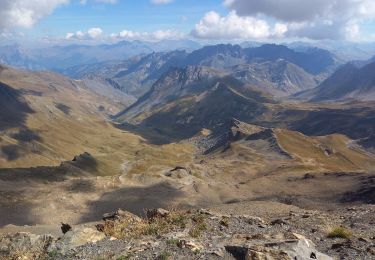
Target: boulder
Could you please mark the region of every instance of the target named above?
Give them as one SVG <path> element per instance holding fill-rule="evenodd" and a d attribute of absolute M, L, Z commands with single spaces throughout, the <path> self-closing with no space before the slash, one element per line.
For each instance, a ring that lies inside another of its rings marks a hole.
<path fill-rule="evenodd" d="M 277 260 L 282 260 L 297 259 L 306 260 L 311 259 L 330 260 L 334 259 L 330 257 L 317 251 L 313 242 L 301 235 L 293 233 L 292 236 L 294 238 L 289 238 L 282 240 L 271 242 L 256 243 L 252 243 L 244 245 L 229 245 L 225 246 L 226 250 L 231 254 L 237 259 L 256 260 L 262 259 Z"/>
<path fill-rule="evenodd" d="M 76 227 L 69 231 L 60 238 L 62 239 L 59 240 L 54 244 L 50 246 L 49 251 L 54 251 L 56 250 L 62 253 L 65 253 L 70 250 L 86 244 L 95 243 L 102 240 L 106 237 L 104 233 L 100 232 L 94 228 L 82 226 L 83 227 Z"/>

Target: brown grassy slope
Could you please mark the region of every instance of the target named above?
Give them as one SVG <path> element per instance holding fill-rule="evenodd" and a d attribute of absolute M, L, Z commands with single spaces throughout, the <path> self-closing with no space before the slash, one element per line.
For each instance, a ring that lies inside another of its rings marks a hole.
<path fill-rule="evenodd" d="M 147 169 L 151 164 L 170 165 L 174 167 L 179 161 L 188 159 L 186 154 L 190 154 L 190 148 L 186 145 L 177 145 L 173 144 L 159 147 L 149 145 L 136 135 L 122 131 L 108 123 L 104 112 L 112 113 L 117 112 L 119 108 L 112 105 L 109 101 L 87 89 L 84 85 L 59 75 L 45 72 L 33 73 L 8 68 L 4 68 L 0 74 L 0 81 L 22 94 L 28 105 L 33 112 L 26 115 L 26 121 L 9 128 L 4 128 L 0 140 L 0 168 L 31 167 L 43 165 L 58 165 L 63 161 L 72 159 L 75 155 L 85 152 L 91 153 L 98 162 L 98 173 L 108 175 L 117 174 L 123 172 L 128 164 L 135 164 L 131 171 L 138 172 Z M 26 131 L 26 137 L 20 137 L 21 130 L 24 136 Z"/>
<path fill-rule="evenodd" d="M 275 131 L 280 145 L 302 164 L 306 166 L 313 166 L 318 171 L 339 171 L 348 172 L 352 171 L 369 170 L 375 167 L 375 161 L 374 157 L 355 147 L 350 147 L 351 140 L 345 136 L 336 134 L 327 136 L 317 137 L 308 137 L 298 132 L 278 129 Z"/>

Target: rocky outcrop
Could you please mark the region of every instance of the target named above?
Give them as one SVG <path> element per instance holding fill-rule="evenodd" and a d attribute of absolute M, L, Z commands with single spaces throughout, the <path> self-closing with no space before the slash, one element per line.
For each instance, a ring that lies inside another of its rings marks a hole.
<path fill-rule="evenodd" d="M 328 260 L 332 258 L 318 251 L 313 242 L 302 235 L 285 230 L 280 230 L 276 233 L 265 232 L 272 224 L 259 217 L 244 215 L 228 215 L 216 213 L 206 210 L 193 210 L 169 211 L 160 208 L 146 211 L 147 218 L 140 218 L 128 212 L 121 210 L 103 215 L 104 223 L 97 225 L 97 229 L 88 224 L 74 227 L 59 238 L 48 235 L 41 236 L 28 233 L 19 233 L 12 235 L 8 235 L 0 239 L 0 259 L 95 259 L 99 257 L 107 259 L 227 259 L 244 259 L 248 260 L 265 259 L 315 259 Z"/>
<path fill-rule="evenodd" d="M 317 251 L 313 242 L 301 235 L 293 233 L 294 234 L 288 234 L 289 237 L 272 242 L 267 241 L 267 242 L 264 241 L 256 243 L 250 243 L 246 245 L 230 245 L 225 247 L 225 249 L 238 259 L 250 260 L 267 259 L 307 259 L 334 260 L 330 257 Z"/>
<path fill-rule="evenodd" d="M 91 227 L 81 226 L 83 227 L 77 227 L 63 235 L 62 237 L 55 242 L 50 244 L 48 248 L 48 252 L 59 252 L 63 255 L 73 249 L 86 244 L 94 244 L 104 239 L 105 238 L 105 234 Z"/>
<path fill-rule="evenodd" d="M 43 259 L 46 255 L 47 250 L 50 244 L 54 241 L 54 237 L 50 235 L 38 235 L 27 233 L 22 232 L 11 235 L 7 235 L 1 238 L 0 239 L 0 259 L 23 259 L 28 260 L 39 259 Z"/>

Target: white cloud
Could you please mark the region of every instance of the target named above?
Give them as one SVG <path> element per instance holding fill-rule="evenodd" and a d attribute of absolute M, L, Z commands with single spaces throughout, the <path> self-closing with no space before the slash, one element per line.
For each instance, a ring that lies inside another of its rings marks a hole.
<path fill-rule="evenodd" d="M 287 26 L 278 22 L 273 29 L 266 20 L 260 19 L 253 17 L 241 17 L 237 15 L 235 11 L 231 11 L 227 16 L 220 16 L 217 12 L 212 11 L 205 14 L 205 16 L 196 24 L 194 29 L 191 34 L 196 38 L 209 39 L 264 39 L 272 37 L 281 37 L 287 30 Z"/>
<path fill-rule="evenodd" d="M 360 27 L 357 23 L 353 22 L 349 23 L 348 23 L 345 28 L 346 38 L 349 40 L 356 41 L 360 40 L 361 36 Z"/>
<path fill-rule="evenodd" d="M 69 0 L 0 0 L 0 29 L 16 27 L 22 27 L 29 28 L 35 24 L 38 20 L 52 13 L 54 9 L 61 5 L 69 3 Z"/>
<path fill-rule="evenodd" d="M 274 19 L 277 21 L 288 25 L 288 29 L 283 35 L 293 37 L 305 37 L 313 39 L 347 39 L 352 40 L 361 38 L 361 23 L 369 19 L 375 20 L 375 0 L 369 0 L 282 0 L 224 0 L 224 5 L 230 9 L 235 10 L 238 15 L 244 17 L 257 17 L 261 16 L 267 20 Z"/>
<path fill-rule="evenodd" d="M 159 5 L 164 4 L 168 4 L 173 2 L 173 0 L 151 0 L 151 3 Z"/>
<path fill-rule="evenodd" d="M 91 2 L 99 3 L 108 4 L 115 4 L 119 1 L 117 0 L 91 0 Z M 90 1 L 88 0 L 81 0 L 79 1 L 81 5 L 85 5 Z"/>
<path fill-rule="evenodd" d="M 152 32 L 139 32 L 127 30 L 124 30 L 119 33 L 117 33 L 111 34 L 111 38 L 114 39 L 119 39 L 136 40 L 155 41 L 166 40 L 177 39 L 181 39 L 185 37 L 186 36 L 182 33 L 178 31 L 174 30 L 159 30 Z"/>
<path fill-rule="evenodd" d="M 103 33 L 102 29 L 97 27 L 95 28 L 91 28 L 86 32 L 78 31 L 74 33 L 70 32 L 67 33 L 65 39 L 69 40 L 76 39 L 80 40 L 95 39 L 99 38 Z"/>
<path fill-rule="evenodd" d="M 73 33 L 67 33 L 65 38 L 67 39 L 71 39 L 76 35 Z"/>
<path fill-rule="evenodd" d="M 95 0 L 95 2 L 100 3 L 110 4 L 114 4 L 117 3 L 117 0 Z"/>
<path fill-rule="evenodd" d="M 92 38 L 94 39 L 97 38 L 102 35 L 103 32 L 101 28 L 95 27 L 97 28 L 92 28 L 88 30 L 87 34 Z"/>

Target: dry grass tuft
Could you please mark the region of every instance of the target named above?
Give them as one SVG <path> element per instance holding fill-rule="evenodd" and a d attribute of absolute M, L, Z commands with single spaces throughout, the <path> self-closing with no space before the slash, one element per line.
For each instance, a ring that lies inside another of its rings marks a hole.
<path fill-rule="evenodd" d="M 190 230 L 189 233 L 190 236 L 196 238 L 200 236 L 201 236 L 202 232 L 206 230 L 207 230 L 206 217 L 207 216 L 203 214 L 198 212 L 192 216 L 193 226 Z"/>
<path fill-rule="evenodd" d="M 350 231 L 343 227 L 337 227 L 333 229 L 328 233 L 328 238 L 342 238 L 347 239 L 351 237 L 352 235 Z"/>
<path fill-rule="evenodd" d="M 161 235 L 178 229 L 184 229 L 186 226 L 187 219 L 184 211 L 171 211 L 167 216 L 163 217 L 156 217 L 152 219 L 143 218 L 141 219 L 129 217 L 114 221 L 105 221 L 104 226 L 103 232 L 108 236 L 119 238 L 138 238 L 144 235 L 155 236 Z"/>

